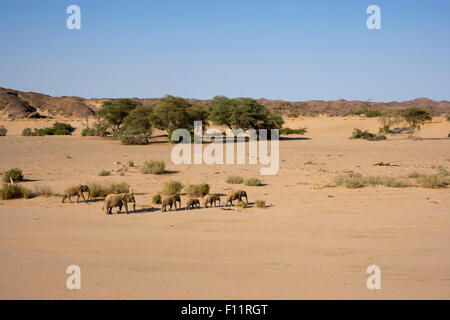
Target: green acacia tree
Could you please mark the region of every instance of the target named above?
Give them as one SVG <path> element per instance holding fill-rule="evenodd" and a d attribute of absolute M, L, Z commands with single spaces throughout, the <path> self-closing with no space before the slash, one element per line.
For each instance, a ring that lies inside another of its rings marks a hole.
<path fill-rule="evenodd" d="M 420 130 L 422 125 L 426 122 L 432 120 L 432 118 L 430 114 L 425 110 L 421 108 L 414 107 L 410 107 L 399 111 L 399 115 L 408 125 L 411 131 L 411 136 L 415 133 L 413 132 Z"/>
<path fill-rule="evenodd" d="M 134 108 L 135 110 L 137 103 L 129 99 L 119 99 L 112 101 L 107 101 L 103 102 L 102 106 L 98 112 L 98 116 L 104 120 L 108 125 L 111 129 L 113 134 L 116 135 L 118 134 L 125 119 Z"/>
<path fill-rule="evenodd" d="M 194 121 L 202 121 L 204 128 L 208 123 L 208 112 L 203 108 L 195 106 L 185 99 L 180 97 L 169 96 L 160 99 L 150 116 L 151 123 L 158 129 L 167 131 L 170 139 L 172 132 L 176 129 L 182 128 L 188 130 L 193 134 L 194 125 Z"/>
<path fill-rule="evenodd" d="M 221 125 L 225 125 L 231 129 L 241 129 L 245 130 L 252 128 L 256 130 L 261 129 L 280 129 L 284 122 L 282 117 L 272 112 L 265 106 L 251 98 L 243 98 L 231 99 L 221 96 L 216 96 L 208 105 L 209 118 L 216 124 Z"/>

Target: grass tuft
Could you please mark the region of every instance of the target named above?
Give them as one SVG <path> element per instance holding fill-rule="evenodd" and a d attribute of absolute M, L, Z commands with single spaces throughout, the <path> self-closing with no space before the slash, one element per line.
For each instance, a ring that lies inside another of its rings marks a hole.
<path fill-rule="evenodd" d="M 98 175 L 101 176 L 108 176 L 112 173 L 108 170 L 101 170 Z"/>
<path fill-rule="evenodd" d="M 5 183 L 0 190 L 0 198 L 3 200 L 17 199 L 24 198 L 26 199 L 30 197 L 32 193 L 28 188 L 24 187 L 19 184 L 7 184 Z"/>
<path fill-rule="evenodd" d="M 161 204 L 161 199 L 162 201 L 161 195 L 158 191 L 158 193 L 152 197 L 152 203 L 155 204 Z"/>
<path fill-rule="evenodd" d="M 90 190 L 91 198 L 98 198 L 105 197 L 109 194 L 116 193 L 127 193 L 130 191 L 130 187 L 128 183 L 124 181 L 122 182 L 113 182 L 109 181 L 109 182 L 104 181 L 102 182 L 89 182 L 88 185 Z"/>
<path fill-rule="evenodd" d="M 165 182 L 164 185 L 162 193 L 166 195 L 173 195 L 178 193 L 182 190 L 183 186 L 179 181 L 175 181 L 171 180 Z"/>
<path fill-rule="evenodd" d="M 229 176 L 226 181 L 227 183 L 232 184 L 241 184 L 245 181 L 244 180 L 242 177 L 238 176 Z"/>
<path fill-rule="evenodd" d="M 202 197 L 208 194 L 210 190 L 210 188 L 209 184 L 205 183 L 201 183 L 203 184 L 195 184 L 197 185 L 192 184 L 188 185 L 186 189 L 186 193 L 192 196 L 195 196 Z"/>
<path fill-rule="evenodd" d="M 146 161 L 143 165 L 140 171 L 141 173 L 146 174 L 161 174 L 165 173 L 165 162 L 163 161 L 149 160 L 151 161 Z"/>
<path fill-rule="evenodd" d="M 262 182 L 257 178 L 249 178 L 244 180 L 244 184 L 248 186 L 261 186 L 262 184 Z"/>
<path fill-rule="evenodd" d="M 266 202 L 263 200 L 255 200 L 255 207 L 260 208 L 266 208 Z"/>
<path fill-rule="evenodd" d="M 11 180 L 14 182 L 20 182 L 24 181 L 24 178 L 22 170 L 18 168 L 14 168 L 7 171 L 3 174 L 3 182 L 8 183 L 12 182 L 11 181 Z"/>

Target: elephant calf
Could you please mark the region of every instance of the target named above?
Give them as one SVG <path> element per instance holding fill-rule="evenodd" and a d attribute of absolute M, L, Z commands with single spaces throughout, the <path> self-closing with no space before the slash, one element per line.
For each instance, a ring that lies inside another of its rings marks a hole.
<path fill-rule="evenodd" d="M 179 208 L 181 208 L 181 199 L 179 195 L 173 195 L 169 196 L 163 197 L 162 202 L 162 206 L 161 210 L 162 212 L 166 212 L 167 211 L 166 207 L 169 206 L 170 206 L 169 211 L 171 210 L 173 205 L 175 206 L 175 212 L 177 209 L 177 202 L 179 202 Z"/>
<path fill-rule="evenodd" d="M 232 191 L 228 194 L 225 206 L 227 206 L 229 202 L 232 206 L 233 205 L 232 201 L 234 200 L 238 200 L 238 202 L 243 201 L 241 200 L 245 197 L 247 205 L 248 203 L 248 199 L 246 191 L 242 190 L 238 190 L 236 191 Z"/>
<path fill-rule="evenodd" d="M 197 199 L 188 199 L 187 201 L 186 210 L 188 210 L 192 208 L 192 209 L 194 208 L 198 208 L 196 209 L 200 208 L 200 201 Z"/>
<path fill-rule="evenodd" d="M 134 197 L 134 193 L 122 193 L 120 194 L 110 194 L 106 196 L 103 208 L 102 207 L 103 210 L 106 206 L 106 214 L 112 214 L 112 208 L 115 207 L 119 207 L 118 212 L 116 213 L 120 213 L 122 209 L 122 207 L 125 207 L 126 214 L 128 214 L 128 203 L 132 203 L 133 205 L 133 211 L 135 211 L 136 205 L 136 201 Z"/>
<path fill-rule="evenodd" d="M 220 196 L 219 196 L 215 194 L 210 194 L 212 195 L 206 195 L 204 201 L 204 205 L 206 209 L 208 207 L 208 203 L 212 208 L 213 203 L 215 208 L 216 206 L 216 201 L 218 201 L 220 206 Z"/>
<path fill-rule="evenodd" d="M 72 186 L 67 186 L 64 190 L 64 194 L 62 200 L 62 204 L 68 198 L 70 203 L 72 203 L 71 201 L 71 197 L 73 196 L 77 196 L 77 203 L 79 203 L 80 195 L 86 203 L 89 198 L 90 198 L 90 190 L 88 186 L 86 185 L 70 185 Z M 87 200 L 84 196 L 83 192 L 87 192 L 88 194 Z"/>

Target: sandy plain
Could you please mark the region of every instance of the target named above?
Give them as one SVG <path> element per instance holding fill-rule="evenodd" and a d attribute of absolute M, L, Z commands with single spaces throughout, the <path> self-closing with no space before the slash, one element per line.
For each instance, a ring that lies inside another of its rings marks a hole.
<path fill-rule="evenodd" d="M 0 201 L 0 299 L 351 299 L 450 299 L 450 189 L 368 187 L 353 189 L 333 186 L 333 178 L 345 170 L 369 175 L 404 176 L 413 171 L 432 173 L 440 166 L 450 170 L 450 139 L 445 138 L 450 130 L 450 123 L 441 117 L 423 127 L 418 141 L 397 136 L 378 142 L 349 140 L 353 128 L 376 130 L 379 125 L 376 119 L 353 117 L 317 117 L 288 120 L 286 127 L 306 126 L 309 132 L 304 136 L 288 136 L 280 141 L 280 170 L 275 176 L 259 176 L 259 165 L 174 165 L 170 159 L 171 143 L 157 143 L 146 146 L 123 146 L 117 141 L 92 137 L 81 137 L 78 129 L 73 136 L 21 137 L 22 128 L 48 126 L 53 120 L 0 121 L 8 130 L 8 136 L 0 138 L 0 172 L 19 166 L 29 181 L 22 183 L 31 189 L 39 185 L 49 186 L 57 193 L 62 193 L 65 185 L 95 181 L 127 181 L 137 194 L 137 212 L 107 216 L 101 209 L 103 201 L 95 200 L 84 203 L 63 204 L 59 196 Z M 159 206 L 151 204 L 151 199 L 167 180 L 178 180 L 185 184 L 207 182 L 211 185 L 211 192 L 226 193 L 236 187 L 245 188 L 249 194 L 250 208 L 223 211 L 223 207 L 162 213 Z M 172 173 L 158 176 L 140 174 L 139 165 L 150 159 L 164 160 Z M 374 264 L 380 266 L 382 274 L 381 290 L 368 290 L 366 268 Z M 81 290 L 67 290 L 66 267 L 77 264 L 81 269 Z M 224 182 L 229 175 L 260 178 L 265 185 L 257 187 L 237 186 Z M 109 177 L 98 177 L 100 169 L 114 170 L 119 168 L 113 163 L 133 160 L 136 165 L 123 176 L 115 172 Z M 260 210 L 251 203 L 262 198 L 270 207 Z M 392 163 L 397 166 L 372 166 L 380 161 Z M 70 121 L 80 129 L 83 121 Z"/>

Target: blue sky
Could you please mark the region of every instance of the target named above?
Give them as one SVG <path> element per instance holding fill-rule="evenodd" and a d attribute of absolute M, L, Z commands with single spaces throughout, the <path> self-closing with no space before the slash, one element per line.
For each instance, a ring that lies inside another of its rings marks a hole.
<path fill-rule="evenodd" d="M 425 97 L 437 100 L 450 100 L 450 1 L 357 0 L 301 1 L 170 0 L 162 1 L 113 0 L 45 0 L 37 1 L 25 0 L 0 1 L 0 86 L 21 90 L 42 92 L 57 96 L 70 95 L 85 97 L 160 97 L 167 94 L 204 99 L 219 95 L 292 100 L 329 99 L 351 99 L 384 101 L 403 100 Z M 71 3 L 81 7 L 81 30 L 67 30 L 66 25 L 66 9 Z M 381 30 L 368 30 L 366 26 L 366 9 L 371 3 L 381 7 Z"/>

